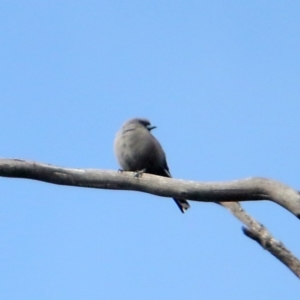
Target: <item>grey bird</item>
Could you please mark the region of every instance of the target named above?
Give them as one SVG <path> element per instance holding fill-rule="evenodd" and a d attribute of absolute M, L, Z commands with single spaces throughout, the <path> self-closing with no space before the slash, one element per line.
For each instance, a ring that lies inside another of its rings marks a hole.
<path fill-rule="evenodd" d="M 152 126 L 149 120 L 141 118 L 135 118 L 127 121 L 117 133 L 114 142 L 114 151 L 118 161 L 123 171 L 130 171 L 137 172 L 137 174 L 147 173 L 167 177 L 171 177 L 167 163 L 165 154 L 159 141 L 149 132 L 157 126 Z M 190 206 L 186 199 L 173 198 L 183 214 Z"/>

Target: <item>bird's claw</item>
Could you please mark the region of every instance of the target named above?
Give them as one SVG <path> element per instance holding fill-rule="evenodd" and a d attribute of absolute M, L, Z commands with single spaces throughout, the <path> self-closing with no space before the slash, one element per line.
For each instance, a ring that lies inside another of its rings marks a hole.
<path fill-rule="evenodd" d="M 137 171 L 134 173 L 134 177 L 136 178 L 140 178 L 143 174 L 144 173 L 146 172 L 146 169 L 142 169 L 142 170 Z"/>

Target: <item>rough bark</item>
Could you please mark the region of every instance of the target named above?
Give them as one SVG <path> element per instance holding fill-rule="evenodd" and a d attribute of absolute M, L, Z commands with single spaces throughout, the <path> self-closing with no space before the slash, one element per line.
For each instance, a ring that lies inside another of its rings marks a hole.
<path fill-rule="evenodd" d="M 193 201 L 208 202 L 216 202 L 230 210 L 237 218 L 247 226 L 243 230 L 246 236 L 256 241 L 264 248 L 286 265 L 294 274 L 300 278 L 300 262 L 297 258 L 269 233 L 265 227 L 256 221 L 243 210 L 238 201 L 251 201 L 268 200 L 278 204 L 286 209 L 299 219 L 300 217 L 300 193 L 288 186 L 280 182 L 267 178 L 255 177 L 225 182 L 205 182 L 187 181 L 162 177 L 149 174 L 144 174 L 138 178 L 131 172 L 120 172 L 107 170 L 85 169 L 77 169 L 65 168 L 52 165 L 17 159 L 0 159 L 0 176 L 5 177 L 23 178 L 37 180 L 55 184 L 103 189 L 130 190 L 139 191 L 165 197 L 173 197 L 189 199 Z"/>

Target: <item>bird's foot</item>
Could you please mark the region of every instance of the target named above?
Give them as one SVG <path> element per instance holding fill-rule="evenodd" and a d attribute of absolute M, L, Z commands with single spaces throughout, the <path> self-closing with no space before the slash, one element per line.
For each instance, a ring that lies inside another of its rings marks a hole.
<path fill-rule="evenodd" d="M 137 170 L 134 174 L 135 179 L 136 178 L 140 178 L 143 174 L 144 173 L 146 172 L 146 168 L 143 169 L 138 171 Z"/>

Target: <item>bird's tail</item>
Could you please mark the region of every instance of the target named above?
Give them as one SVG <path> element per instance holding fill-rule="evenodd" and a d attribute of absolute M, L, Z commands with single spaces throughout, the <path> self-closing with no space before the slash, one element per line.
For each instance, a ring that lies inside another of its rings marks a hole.
<path fill-rule="evenodd" d="M 179 208 L 182 213 L 184 213 L 188 208 L 189 210 L 190 206 L 188 202 L 186 201 L 188 200 L 183 199 L 179 199 L 173 198 Z"/>

